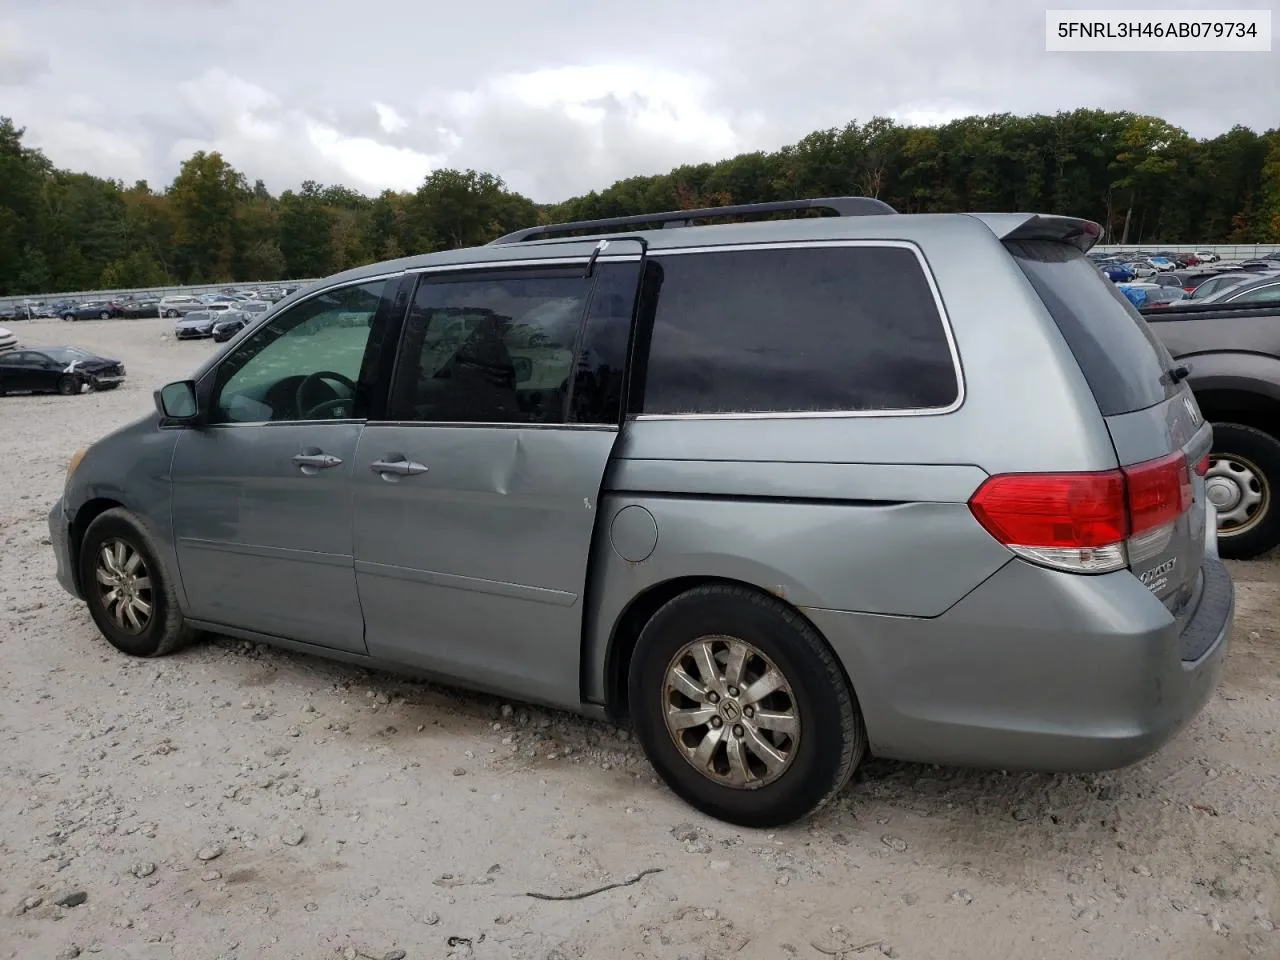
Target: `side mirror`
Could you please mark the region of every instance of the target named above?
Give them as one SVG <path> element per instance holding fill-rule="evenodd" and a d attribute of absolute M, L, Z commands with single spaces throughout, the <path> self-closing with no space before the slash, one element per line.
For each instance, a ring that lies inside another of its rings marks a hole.
<path fill-rule="evenodd" d="M 198 418 L 198 406 L 194 380 L 184 380 L 170 383 L 157 390 L 154 395 L 155 405 L 162 418 L 175 423 L 195 423 Z"/>

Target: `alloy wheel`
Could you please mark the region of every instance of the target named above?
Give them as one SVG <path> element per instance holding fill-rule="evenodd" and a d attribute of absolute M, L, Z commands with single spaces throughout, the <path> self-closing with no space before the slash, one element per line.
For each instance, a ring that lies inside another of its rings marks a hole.
<path fill-rule="evenodd" d="M 150 623 L 153 609 L 152 584 L 145 561 L 139 551 L 122 539 L 114 538 L 104 542 L 100 548 L 95 570 L 98 589 L 103 608 L 116 626 L 130 634 L 141 634 Z"/>
<path fill-rule="evenodd" d="M 704 636 L 682 647 L 670 661 L 665 674 L 663 701 L 667 730 L 684 759 L 700 773 L 716 783 L 738 789 L 756 789 L 776 780 L 790 767 L 799 745 L 801 726 L 797 701 L 785 676 L 771 660 L 750 643 L 728 636 Z"/>

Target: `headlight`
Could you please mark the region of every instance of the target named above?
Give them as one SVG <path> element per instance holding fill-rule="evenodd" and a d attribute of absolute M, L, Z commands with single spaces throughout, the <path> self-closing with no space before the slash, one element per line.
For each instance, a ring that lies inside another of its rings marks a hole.
<path fill-rule="evenodd" d="M 75 451 L 70 459 L 66 472 L 66 480 L 69 480 L 83 458 L 87 450 L 87 448 L 81 448 Z"/>

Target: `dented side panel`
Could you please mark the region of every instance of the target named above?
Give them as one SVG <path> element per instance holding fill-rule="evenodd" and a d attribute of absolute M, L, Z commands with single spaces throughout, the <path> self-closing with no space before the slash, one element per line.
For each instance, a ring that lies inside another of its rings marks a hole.
<path fill-rule="evenodd" d="M 355 564 L 369 655 L 541 702 L 576 708 L 580 704 L 579 669 L 582 605 L 590 543 L 598 509 L 597 498 L 617 433 L 613 428 L 406 424 L 372 424 L 365 428 L 356 455 L 354 489 Z M 413 460 L 428 467 L 425 473 L 388 479 L 369 468 L 375 460 Z"/>

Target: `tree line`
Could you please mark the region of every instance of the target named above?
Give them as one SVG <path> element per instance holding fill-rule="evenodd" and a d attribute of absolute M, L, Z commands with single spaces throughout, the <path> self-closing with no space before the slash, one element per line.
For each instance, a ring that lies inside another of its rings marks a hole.
<path fill-rule="evenodd" d="M 495 173 L 446 169 L 433 171 L 414 193 L 385 191 L 373 198 L 344 187 L 307 181 L 274 197 L 260 179 L 252 183 L 216 152 L 198 152 L 183 163 L 174 181 L 162 190 L 55 168 L 41 151 L 23 145 L 24 130 L 0 116 L 0 295 L 166 285 L 317 277 L 373 261 L 482 243 L 522 226 L 711 206 L 851 194 L 878 197 L 902 212 L 1035 211 L 1084 217 L 1103 224 L 1110 242 L 1139 244 L 1280 242 L 1280 128 L 1258 133 L 1240 125 L 1215 138 L 1199 139 L 1158 118 L 1131 113 L 1083 109 L 1051 116 L 998 114 L 968 117 L 937 126 L 905 126 L 883 117 L 816 132 L 776 151 L 756 151 L 713 163 L 680 166 L 665 174 L 632 177 L 561 203 L 541 205 L 511 190 Z"/>

